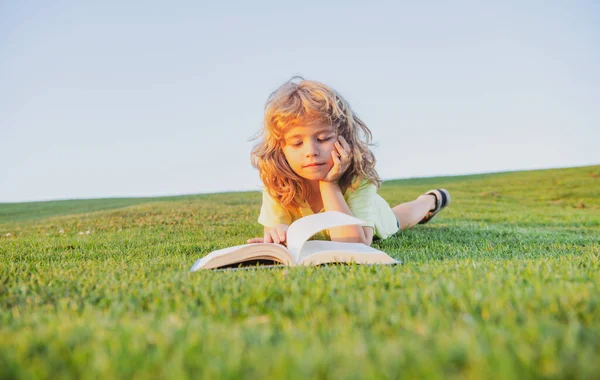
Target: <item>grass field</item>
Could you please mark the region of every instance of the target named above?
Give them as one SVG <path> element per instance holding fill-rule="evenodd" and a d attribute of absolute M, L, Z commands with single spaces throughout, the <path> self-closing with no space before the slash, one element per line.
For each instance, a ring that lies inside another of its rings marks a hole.
<path fill-rule="evenodd" d="M 284 378 L 445 377 L 498 378 L 526 377 L 569 378 L 600 378 L 600 166 L 483 175 L 388 181 L 379 192 L 392 204 L 407 201 L 434 187 L 446 187 L 454 198 L 451 206 L 428 224 L 401 233 L 375 245 L 406 264 L 393 267 L 334 266 L 330 267 L 187 273 L 194 260 L 215 249 L 243 243 L 248 237 L 259 236 L 262 229 L 256 222 L 260 205 L 260 193 L 252 192 L 144 199 L 84 200 L 0 205 L 0 378 L 93 378 L 280 377 Z"/>

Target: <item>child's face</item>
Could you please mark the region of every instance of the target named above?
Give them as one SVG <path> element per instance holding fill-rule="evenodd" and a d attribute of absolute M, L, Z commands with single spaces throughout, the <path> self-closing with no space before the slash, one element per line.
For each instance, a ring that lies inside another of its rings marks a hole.
<path fill-rule="evenodd" d="M 324 178 L 333 166 L 333 160 L 331 154 L 335 149 L 334 143 L 336 142 L 338 137 L 331 125 L 321 124 L 293 127 L 284 134 L 284 144 L 283 151 L 286 159 L 293 171 L 301 177 L 307 180 L 320 180 Z"/>

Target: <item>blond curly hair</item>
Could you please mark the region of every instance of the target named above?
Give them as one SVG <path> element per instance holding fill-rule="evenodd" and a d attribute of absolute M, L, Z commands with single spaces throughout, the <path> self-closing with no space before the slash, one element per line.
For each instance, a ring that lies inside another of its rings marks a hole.
<path fill-rule="evenodd" d="M 326 123 L 332 126 L 337 134 L 343 136 L 351 147 L 351 164 L 338 181 L 342 192 L 357 184 L 357 179 L 364 179 L 380 187 L 381 181 L 375 169 L 376 160 L 370 148 L 373 135 L 364 122 L 353 112 L 348 103 L 333 89 L 321 83 L 295 76 L 281 86 L 270 95 L 265 106 L 264 125 L 256 137 L 259 141 L 251 151 L 251 164 L 259 170 L 260 177 L 269 195 L 287 210 L 299 209 L 304 201 L 310 198 L 310 189 L 304 179 L 292 170 L 283 153 L 284 133 L 293 127 L 318 123 Z"/>

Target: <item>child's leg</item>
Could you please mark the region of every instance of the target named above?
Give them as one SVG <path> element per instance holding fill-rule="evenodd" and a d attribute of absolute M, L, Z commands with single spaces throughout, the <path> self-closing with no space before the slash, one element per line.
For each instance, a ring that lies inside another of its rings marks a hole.
<path fill-rule="evenodd" d="M 413 201 L 400 204 L 392 208 L 393 211 L 400 224 L 400 229 L 406 229 L 414 226 L 420 222 L 428 213 L 428 212 L 436 208 L 436 196 L 429 194 L 423 194 Z"/>

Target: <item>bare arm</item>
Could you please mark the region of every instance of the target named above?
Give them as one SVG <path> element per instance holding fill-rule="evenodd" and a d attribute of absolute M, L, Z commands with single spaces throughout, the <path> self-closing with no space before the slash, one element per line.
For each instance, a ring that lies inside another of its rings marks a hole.
<path fill-rule="evenodd" d="M 353 216 L 353 215 L 343 196 L 342 192 L 337 182 L 332 182 L 320 181 L 320 187 L 321 195 L 324 207 L 326 211 L 338 211 Z M 356 242 L 365 244 L 371 246 L 373 235 L 373 227 L 363 227 L 355 225 L 350 226 L 343 226 L 330 229 L 330 236 L 332 241 L 347 242 Z"/>

